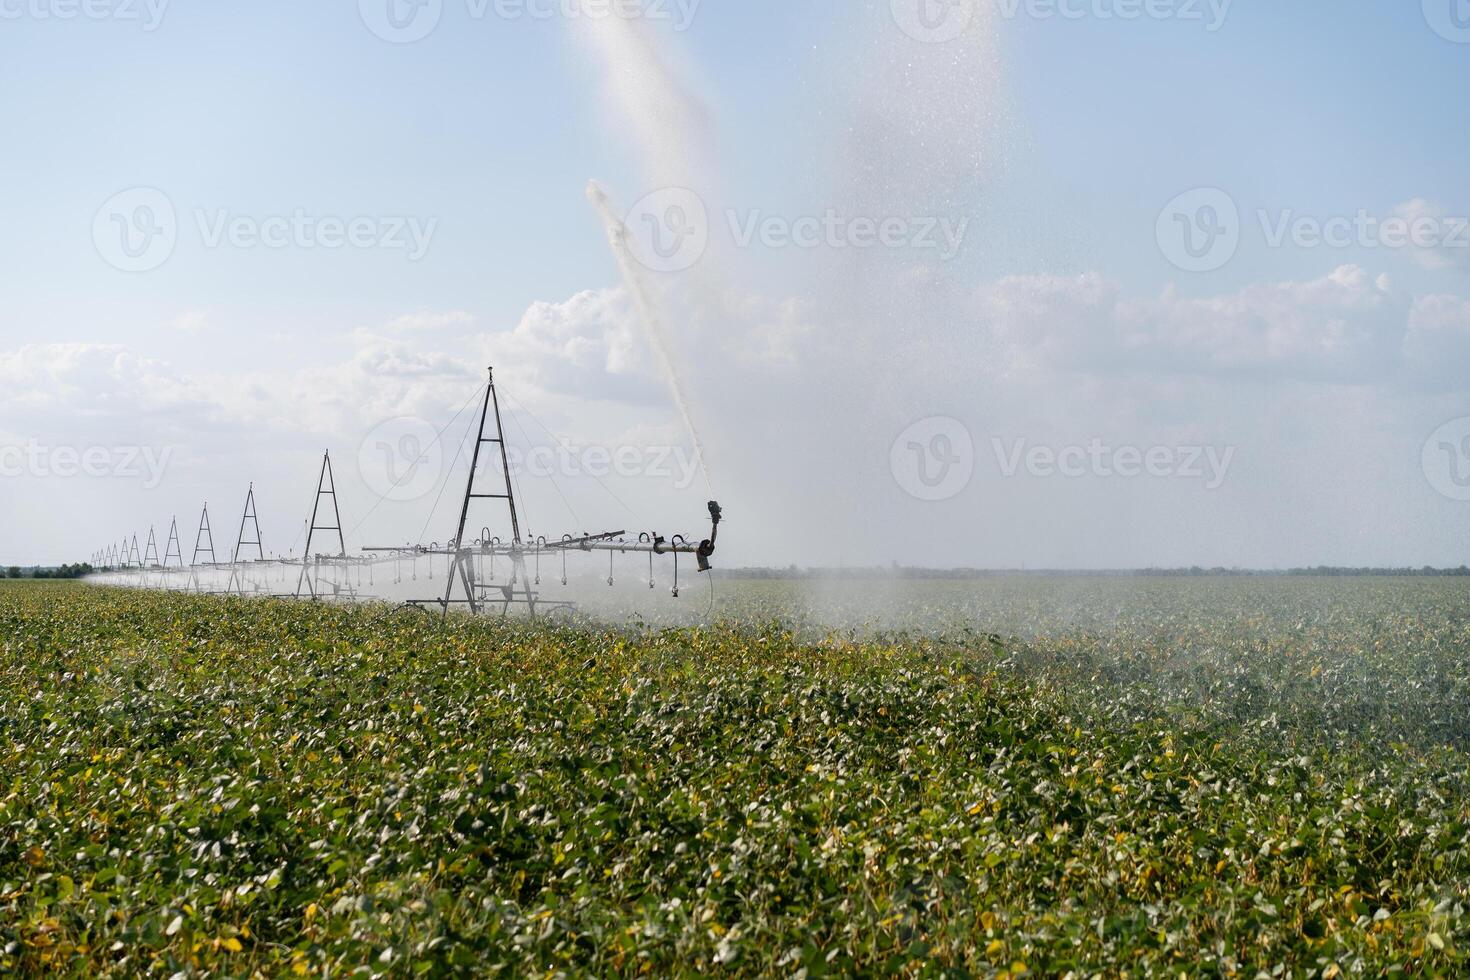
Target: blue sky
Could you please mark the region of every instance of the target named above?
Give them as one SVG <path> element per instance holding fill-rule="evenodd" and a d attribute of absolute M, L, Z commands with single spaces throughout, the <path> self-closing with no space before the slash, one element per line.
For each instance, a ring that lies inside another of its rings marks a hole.
<path fill-rule="evenodd" d="M 104 16 L 57 19 L 67 0 L 0 2 L 0 266 L 0 445 L 168 447 L 168 474 L 153 488 L 127 477 L 69 478 L 28 470 L 0 479 L 0 502 L 25 518 L 0 536 L 0 562 L 86 558 L 100 541 L 229 498 L 250 478 L 266 486 L 262 514 L 293 528 L 323 446 L 350 460 L 382 421 L 405 416 L 442 424 L 473 390 L 483 359 L 502 359 L 529 412 L 579 443 L 690 446 L 627 279 L 584 189 L 596 178 L 622 209 L 671 184 L 696 189 L 717 241 L 692 269 L 648 273 L 647 287 L 690 387 L 718 489 L 750 522 L 734 553 L 740 564 L 897 561 L 1013 565 L 1461 563 L 1468 504 L 1437 490 L 1420 456 L 1436 427 L 1470 415 L 1470 384 L 1446 367 L 1470 350 L 1470 249 L 1269 245 L 1263 221 L 1414 214 L 1449 238 L 1470 207 L 1470 46 L 1435 32 L 1427 3 L 1233 2 L 1213 31 L 1209 4 L 1159 0 L 1175 16 L 1118 20 L 1118 0 L 1072 0 L 1079 17 L 1037 16 L 1045 4 L 985 2 L 958 39 L 926 44 L 901 31 L 904 3 L 703 0 L 682 32 L 656 17 L 617 26 L 583 19 L 475 17 L 467 0 L 446 0 L 434 31 L 414 44 L 390 44 L 370 31 L 359 2 L 214 4 L 172 0 L 149 31 L 147 4 L 97 1 Z M 791 220 L 831 209 L 865 218 L 967 222 L 963 251 L 942 263 L 929 251 L 731 246 L 730 215 Z M 997 444 L 1235 447 L 1230 477 L 1209 491 L 1186 479 L 1003 473 Z M 311 219 L 433 222 L 421 259 L 396 248 L 206 247 L 206 224 L 241 217 L 250 225 L 299 212 Z M 161 190 L 176 212 L 178 243 L 158 268 L 125 273 L 100 254 L 93 223 L 112 196 L 138 187 Z M 1240 212 L 1238 243 L 1227 261 L 1200 273 L 1179 268 L 1159 241 L 1160 210 L 1180 193 L 1219 189 Z M 917 500 L 892 451 L 908 426 L 933 417 L 955 421 L 973 443 L 966 486 L 941 500 Z M 652 513 L 697 521 L 703 489 L 635 476 L 617 488 Z M 373 515 L 395 541 L 415 534 L 432 500 L 415 500 Z M 580 519 L 609 502 L 602 486 L 563 472 Z M 345 481 L 368 511 L 374 478 L 350 472 Z"/>

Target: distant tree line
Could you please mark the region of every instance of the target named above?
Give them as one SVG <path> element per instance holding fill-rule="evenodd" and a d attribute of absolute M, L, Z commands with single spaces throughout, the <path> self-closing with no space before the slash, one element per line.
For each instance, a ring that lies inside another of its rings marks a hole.
<path fill-rule="evenodd" d="M 1470 576 L 1470 567 L 1447 568 L 1374 568 L 1320 567 L 1280 570 L 1258 570 L 1216 567 L 1158 568 L 1135 570 L 1049 570 L 1045 569 L 989 570 L 966 568 L 939 569 L 901 566 L 853 568 L 802 568 L 792 565 L 784 568 L 760 568 L 716 569 L 714 573 L 717 578 L 735 580 L 971 580 L 1002 577 L 1035 576 L 1186 577 L 1252 577 L 1309 576 L 1340 577 L 1363 576 L 1428 577 Z"/>
<path fill-rule="evenodd" d="M 1397 568 L 1346 568 L 1320 567 L 1308 569 L 1294 569 L 1289 574 L 1296 575 L 1337 576 L 1401 576 L 1410 577 L 1414 576 L 1447 577 L 1470 576 L 1470 569 L 1463 565 L 1457 568 L 1439 569 L 1426 566 L 1419 569 Z"/>
<path fill-rule="evenodd" d="M 25 578 L 38 579 L 78 579 L 93 573 L 95 569 L 87 562 L 77 564 L 66 564 L 57 568 L 37 567 L 25 569 L 15 566 L 0 570 L 0 578 L 19 579 Z"/>

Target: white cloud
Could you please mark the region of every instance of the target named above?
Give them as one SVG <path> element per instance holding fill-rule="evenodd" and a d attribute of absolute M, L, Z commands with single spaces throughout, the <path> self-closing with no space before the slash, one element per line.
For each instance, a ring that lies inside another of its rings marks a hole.
<path fill-rule="evenodd" d="M 477 321 L 473 315 L 464 311 L 448 311 L 440 312 L 422 311 L 416 313 L 403 315 L 391 320 L 384 328 L 386 332 L 395 334 L 410 333 L 423 333 L 435 331 L 456 329 L 465 330 L 473 328 Z"/>
<path fill-rule="evenodd" d="M 513 330 L 484 335 L 463 311 L 421 312 L 395 318 L 376 331 L 356 331 L 350 355 L 336 364 L 236 375 L 186 377 L 164 362 L 117 345 L 77 344 L 30 345 L 0 354 L 0 403 L 10 418 L 112 417 L 122 420 L 165 417 L 185 429 L 262 426 L 288 433 L 350 437 L 389 417 L 449 418 L 491 363 L 500 368 L 521 401 L 572 415 L 622 410 L 598 420 L 597 430 L 651 424 L 670 401 L 633 309 L 622 289 L 585 290 L 562 302 L 534 302 Z M 974 366 L 1002 378 L 1020 371 L 1035 377 L 1061 371 L 1086 380 L 1138 372 L 1176 383 L 1192 376 L 1394 386 L 1422 380 L 1439 388 L 1466 384 L 1461 367 L 1470 360 L 1470 302 L 1450 296 L 1429 296 L 1416 303 L 1356 266 L 1345 266 L 1318 280 L 1254 285 L 1224 296 L 1186 299 L 1171 289 L 1153 300 L 1128 300 L 1118 284 L 1099 275 L 1010 277 L 984 286 L 977 295 L 982 331 L 998 342 L 999 363 Z M 778 379 L 809 369 L 822 333 L 820 311 L 797 299 L 776 300 L 726 293 L 709 350 L 721 364 L 713 376 L 771 397 L 788 390 Z M 969 358 L 962 334 L 950 346 L 932 345 L 927 356 L 942 361 Z"/>
<path fill-rule="evenodd" d="M 113 418 L 131 423 L 141 416 L 185 418 L 209 408 L 210 400 L 205 389 L 177 375 L 167 363 L 142 356 L 119 345 L 78 343 L 30 344 L 11 351 L 0 351 L 0 403 L 8 417 L 24 416 L 34 424 L 63 424 L 68 417 Z"/>
<path fill-rule="evenodd" d="M 1391 381 L 1397 373 L 1411 299 L 1394 291 L 1385 277 L 1374 278 L 1357 266 L 1345 266 L 1318 280 L 1251 285 L 1234 294 L 1203 298 L 1184 298 L 1171 288 L 1155 300 L 1125 300 L 1119 285 L 1093 273 L 1075 277 L 1011 277 L 982 288 L 978 303 L 986 323 L 1022 366 L 1060 368 L 1087 373 L 1110 373 L 1129 370 L 1173 374 L 1227 375 L 1260 380 L 1272 378 L 1363 383 Z"/>
<path fill-rule="evenodd" d="M 487 336 L 484 343 L 488 359 L 521 381 L 551 395 L 639 404 L 663 400 L 662 386 L 653 368 L 651 355 L 634 311 L 622 288 L 583 291 L 563 302 L 534 302 L 512 331 Z"/>
<path fill-rule="evenodd" d="M 753 372 L 789 372 L 798 369 L 806 359 L 819 352 L 812 348 L 819 335 L 817 313 L 807 301 L 795 298 L 773 300 L 751 293 L 727 291 L 723 296 L 713 334 L 722 353 L 721 364 L 727 366 L 732 365 Z"/>
<path fill-rule="evenodd" d="M 1470 272 L 1470 220 L 1463 216 L 1450 216 L 1440 207 L 1422 198 L 1417 198 L 1395 207 L 1394 215 L 1409 222 L 1411 231 L 1411 254 L 1422 267 L 1432 271 L 1460 270 Z"/>
<path fill-rule="evenodd" d="M 198 333 L 206 329 L 209 325 L 209 319 L 207 314 L 200 310 L 190 309 L 182 312 L 168 323 L 168 326 L 183 333 L 192 334 Z"/>
<path fill-rule="evenodd" d="M 449 417 L 480 376 L 468 359 L 431 351 L 393 340 L 365 339 L 346 361 L 336 364 L 271 374 L 259 373 L 247 377 L 244 384 L 219 385 L 220 395 L 233 416 L 294 433 L 357 437 L 377 423 L 400 416 Z"/>
<path fill-rule="evenodd" d="M 740 561 L 833 560 L 888 553 L 901 542 L 884 530 L 867 539 L 874 513 L 894 503 L 884 469 L 889 439 L 915 418 L 941 413 L 965 420 L 977 434 L 1067 442 L 1099 436 L 1118 442 L 1237 446 L 1240 454 L 1237 509 L 1248 515 L 1288 484 L 1297 495 L 1316 492 L 1323 472 L 1374 425 L 1413 414 L 1424 399 L 1463 390 L 1470 349 L 1470 301 L 1448 295 L 1411 300 L 1360 268 L 1347 266 L 1316 280 L 1259 284 L 1217 297 L 1186 298 L 1171 289 L 1150 300 L 1127 299 L 1120 285 L 1100 275 L 1009 277 L 972 292 L 968 318 L 915 317 L 925 328 L 921 345 L 848 325 L 847 311 L 800 300 L 723 292 L 693 341 L 688 381 L 720 495 L 743 507 L 753 528 Z M 311 457 L 330 445 L 341 469 L 346 506 L 362 515 L 372 499 L 348 463 L 367 434 L 386 420 L 410 415 L 446 427 L 483 381 L 485 364 L 496 364 L 511 442 L 546 441 L 536 422 L 581 445 L 683 445 L 688 440 L 624 290 L 604 288 L 530 306 L 512 330 L 485 334 L 467 313 L 423 311 L 351 333 L 337 361 L 306 369 L 283 363 L 248 374 L 228 369 L 197 377 L 118 345 L 33 345 L 0 353 L 0 415 L 18 436 L 54 432 L 55 438 L 140 439 L 173 447 L 183 506 L 247 478 L 276 491 L 277 524 L 296 519 L 288 492 L 313 477 Z M 681 493 L 648 479 L 615 498 L 593 480 L 560 487 L 585 524 L 629 519 L 621 500 L 655 523 L 668 514 L 696 513 L 701 488 Z M 376 512 L 367 528 L 380 541 L 416 534 L 427 514 L 420 503 Z M 1122 491 L 1068 504 L 1064 488 L 1047 486 L 1051 506 L 1074 506 L 1077 520 L 1140 504 Z M 1027 561 L 1026 540 L 975 529 L 968 542 L 990 541 L 996 562 Z M 565 522 L 559 494 L 528 486 L 530 511 L 549 525 Z M 1037 513 L 1021 488 L 1002 483 L 987 490 L 1016 516 Z M 795 557 L 785 543 L 815 534 L 828 550 Z M 941 515 L 904 513 L 922 530 L 952 531 Z M 1273 554 L 1269 534 L 1243 555 Z M 1401 434 L 1372 434 L 1384 454 Z M 1085 548 L 1052 560 L 1087 562 Z M 930 556 L 934 562 L 962 561 L 962 553 Z M 1166 498 L 1174 487 L 1150 487 L 1147 494 Z M 457 445 L 468 414 L 449 436 Z"/>

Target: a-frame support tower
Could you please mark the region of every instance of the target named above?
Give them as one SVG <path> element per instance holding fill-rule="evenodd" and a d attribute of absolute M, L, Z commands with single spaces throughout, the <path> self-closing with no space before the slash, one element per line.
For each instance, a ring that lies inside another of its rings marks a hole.
<path fill-rule="evenodd" d="M 483 605 L 482 586 L 476 581 L 474 557 L 477 549 L 466 546 L 465 536 L 472 502 L 479 500 L 504 501 L 508 510 L 512 535 L 509 555 L 513 571 L 508 583 L 499 587 L 507 613 L 512 602 L 527 602 L 531 615 L 535 616 L 537 597 L 529 583 L 502 422 L 492 368 L 490 368 L 476 441 L 456 536 L 449 546 L 455 550 L 442 607 L 446 617 L 457 586 L 463 589 L 468 607 L 473 614 L 480 614 Z M 477 493 L 476 483 L 482 451 L 487 444 L 497 446 L 505 493 Z M 493 412 L 494 436 L 487 435 L 487 429 Z M 516 595 L 518 584 L 522 594 Z"/>
<path fill-rule="evenodd" d="M 312 599 L 319 598 L 318 589 L 320 570 L 317 566 L 319 557 L 328 557 L 344 560 L 347 556 L 329 450 L 324 453 L 323 462 L 306 537 L 302 567 L 295 595 L 300 598 L 304 585 Z M 338 547 L 335 552 L 319 556 L 313 552 L 313 542 L 317 532 L 332 532 L 338 537 Z M 324 497 L 331 497 L 331 524 L 317 523 L 328 519 L 321 505 Z"/>
<path fill-rule="evenodd" d="M 181 544 L 178 536 L 177 521 L 176 517 L 171 520 L 170 531 L 162 563 L 163 567 L 168 567 L 171 558 L 177 559 L 177 566 L 182 568 L 184 564 L 182 560 L 181 549 Z"/>
<path fill-rule="evenodd" d="M 204 586 L 199 574 L 201 554 L 208 553 L 208 565 L 218 564 L 212 538 L 212 530 L 208 513 L 207 501 L 203 506 L 199 527 L 196 533 L 196 541 L 190 566 L 189 586 L 202 593 Z"/>
<path fill-rule="evenodd" d="M 236 544 L 231 563 L 231 576 L 225 592 L 237 592 L 244 596 L 245 577 L 239 567 L 244 549 L 254 546 L 257 550 L 257 561 L 265 561 L 252 483 L 249 487 L 244 511 Z M 253 527 L 254 539 L 246 539 L 246 526 Z"/>
<path fill-rule="evenodd" d="M 200 556 L 204 551 L 208 553 L 210 565 L 217 563 L 212 537 L 212 531 L 208 513 L 207 502 L 202 509 L 200 525 L 196 537 L 196 542 L 191 563 L 198 566 Z"/>

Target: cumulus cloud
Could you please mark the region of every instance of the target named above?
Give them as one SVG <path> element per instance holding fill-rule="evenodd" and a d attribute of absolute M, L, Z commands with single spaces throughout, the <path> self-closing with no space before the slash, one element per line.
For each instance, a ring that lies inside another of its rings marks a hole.
<path fill-rule="evenodd" d="M 808 302 L 795 298 L 772 300 L 753 294 L 731 294 L 726 296 L 725 313 L 733 321 L 742 325 L 742 330 L 725 332 L 721 335 L 728 361 L 749 370 L 789 372 L 799 367 L 805 357 L 809 357 L 819 333 L 815 311 Z"/>
<path fill-rule="evenodd" d="M 1374 278 L 1357 266 L 1345 266 L 1318 280 L 1251 285 L 1233 294 L 1202 298 L 1186 298 L 1170 287 L 1157 299 L 1138 301 L 1125 298 L 1119 284 L 1092 273 L 1074 277 L 1012 276 L 981 289 L 978 305 L 984 322 L 1022 366 L 1105 373 L 1130 370 L 1265 379 L 1273 378 L 1358 383 L 1392 380 L 1400 362 L 1411 302 L 1383 277 Z"/>
<path fill-rule="evenodd" d="M 466 330 L 474 327 L 477 321 L 473 315 L 464 311 L 446 311 L 440 312 L 423 311 L 396 317 L 387 323 L 383 329 L 390 334 L 418 334 L 436 331 L 455 330 Z"/>
<path fill-rule="evenodd" d="M 527 404 L 566 404 L 568 413 L 599 405 L 623 407 L 629 424 L 647 425 L 669 400 L 632 306 L 622 288 L 582 291 L 561 302 L 534 302 L 512 330 L 485 334 L 465 311 L 416 312 L 352 334 L 352 352 L 338 363 L 216 377 L 187 377 L 167 363 L 114 344 L 39 344 L 0 353 L 0 405 L 10 419 L 72 416 L 168 420 L 181 427 L 262 426 L 285 432 L 343 436 L 397 415 L 448 418 L 491 363 L 501 368 Z M 1067 373 L 1075 377 L 1107 378 L 1130 373 L 1180 380 L 1193 376 L 1335 384 L 1465 386 L 1462 366 L 1470 360 L 1470 301 L 1442 294 L 1415 301 L 1357 266 L 1345 266 L 1317 280 L 1251 285 L 1231 294 L 1191 299 L 1170 288 L 1154 299 L 1129 299 L 1119 284 L 1099 275 L 1008 277 L 981 287 L 974 296 L 980 331 L 995 343 L 994 375 Z M 714 333 L 721 376 L 769 394 L 782 376 L 799 376 L 821 356 L 822 312 L 804 301 L 728 293 L 717 316 L 732 327 Z M 930 351 L 942 359 L 965 358 L 964 349 Z"/>
<path fill-rule="evenodd" d="M 209 317 L 204 311 L 191 309 L 182 312 L 168 322 L 168 326 L 183 333 L 190 334 L 198 333 L 209 327 Z"/>
<path fill-rule="evenodd" d="M 1470 272 L 1470 217 L 1448 215 L 1443 208 L 1422 198 L 1417 198 L 1395 207 L 1393 215 L 1407 222 L 1411 254 L 1422 267 L 1432 271 L 1456 270 Z"/>
<path fill-rule="evenodd" d="M 1441 295 L 1412 300 L 1362 269 L 1347 265 L 1316 280 L 1256 284 L 1220 296 L 1129 298 L 1119 284 L 1099 275 L 1011 277 L 969 291 L 968 330 L 929 330 L 919 358 L 854 353 L 841 313 L 807 300 L 725 292 L 699 350 L 693 387 L 720 494 L 742 502 L 753 523 L 773 534 L 749 555 L 819 530 L 824 540 L 849 540 L 892 495 L 888 481 L 864 481 L 885 471 L 889 440 L 916 416 L 939 413 L 967 420 L 983 448 L 986 434 L 1066 442 L 1100 435 L 1120 442 L 1240 446 L 1242 479 L 1270 470 L 1269 487 L 1327 468 L 1344 443 L 1334 430 L 1358 436 L 1418 397 L 1458 398 L 1470 349 L 1470 300 Z M 0 413 L 12 438 L 52 433 L 52 438 L 142 439 L 171 446 L 185 500 L 247 478 L 274 488 L 293 488 L 313 477 L 312 456 L 331 446 L 349 507 L 361 514 L 373 498 L 349 462 L 370 432 L 387 420 L 412 415 L 440 429 L 465 410 L 446 438 L 458 447 L 487 363 L 498 367 L 510 441 L 611 446 L 682 445 L 687 439 L 625 291 L 614 287 L 532 304 L 513 329 L 486 333 L 467 313 L 421 311 L 346 334 L 345 350 L 334 363 L 193 375 L 121 345 L 32 345 L 0 353 Z M 541 521 L 593 522 L 624 510 L 596 481 L 570 481 L 560 494 L 532 491 L 529 504 Z M 621 498 L 654 515 L 690 512 L 689 494 L 649 479 Z M 375 511 L 369 529 L 383 541 L 417 533 L 426 516 L 421 504 Z M 935 364 L 954 364 L 966 382 L 954 386 L 937 375 Z M 1133 499 L 1121 490 L 1077 519 Z M 802 495 L 771 473 L 800 475 Z M 1030 506 L 1019 491 L 1008 503 L 1021 514 Z M 587 521 L 560 515 L 563 499 Z M 780 433 L 779 440 L 751 439 L 751 433 Z"/>
<path fill-rule="evenodd" d="M 622 289 L 588 290 L 561 302 L 534 302 L 513 330 L 487 334 L 479 330 L 474 317 L 462 311 L 416 312 L 347 335 L 349 353 L 337 362 L 304 367 L 283 365 L 269 370 L 188 375 L 169 363 L 121 345 L 76 343 L 33 344 L 0 353 L 0 412 L 11 425 L 32 429 L 48 420 L 88 418 L 203 432 L 246 429 L 310 437 L 350 437 L 383 420 L 407 415 L 447 420 L 484 376 L 485 365 L 496 364 L 515 379 L 516 390 L 528 401 L 614 402 L 637 408 L 661 403 L 665 397 L 630 305 Z"/>
<path fill-rule="evenodd" d="M 212 408 L 207 390 L 177 374 L 167 363 L 140 355 L 120 345 L 80 343 L 29 344 L 10 351 L 0 351 L 0 404 L 8 418 L 23 417 L 33 424 L 67 416 L 132 421 L 144 416 L 156 420 L 170 417 L 179 420 Z"/>
<path fill-rule="evenodd" d="M 284 372 L 251 374 L 241 384 L 220 385 L 220 397 L 232 416 L 286 432 L 330 436 L 356 436 L 380 422 L 402 416 L 445 417 L 457 408 L 465 390 L 479 381 L 480 374 L 466 358 L 390 340 L 365 339 L 345 362 Z"/>
<path fill-rule="evenodd" d="M 74 343 L 31 345 L 0 353 L 0 412 L 11 426 L 36 435 L 66 428 L 68 438 L 76 438 L 79 420 L 85 420 L 96 438 L 109 439 L 130 432 L 195 443 L 201 451 L 212 437 L 224 437 L 233 444 L 241 435 L 338 436 L 358 432 L 365 422 L 420 412 L 432 418 L 479 376 L 467 361 L 389 341 L 375 340 L 361 344 L 345 361 L 320 367 L 219 375 L 188 375 L 169 363 L 119 345 Z"/>
<path fill-rule="evenodd" d="M 547 394 L 580 397 L 588 400 L 645 404 L 662 399 L 662 384 L 654 370 L 651 354 L 626 292 L 620 288 L 582 291 L 563 302 L 533 302 L 513 330 L 484 337 L 484 347 L 491 362 L 505 366 L 515 377 Z"/>

